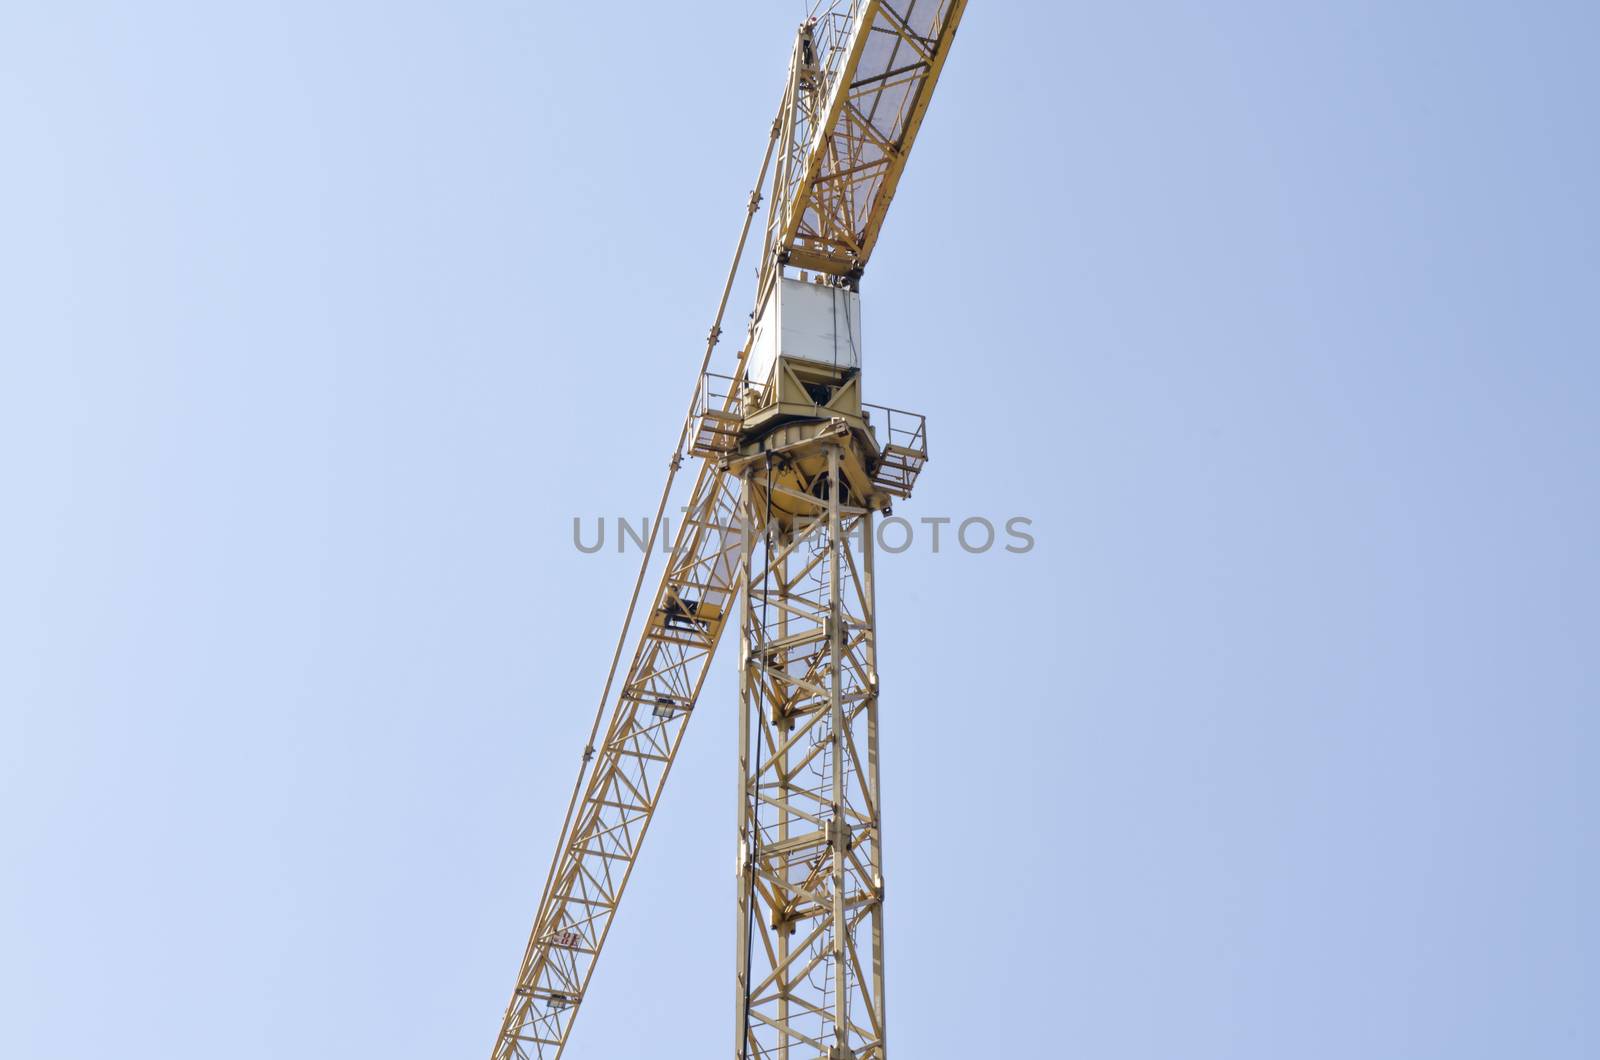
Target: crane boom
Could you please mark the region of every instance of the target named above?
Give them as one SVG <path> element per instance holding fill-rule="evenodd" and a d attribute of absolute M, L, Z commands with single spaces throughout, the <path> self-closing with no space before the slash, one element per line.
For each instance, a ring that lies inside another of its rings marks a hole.
<path fill-rule="evenodd" d="M 704 463 L 696 481 L 690 505 L 615 703 L 604 739 L 583 751 L 589 779 L 561 840 L 555 872 L 543 898 L 494 1052 L 496 1060 L 556 1057 L 563 1048 L 653 816 L 732 604 L 741 538 L 736 493 L 723 471 Z"/>
<path fill-rule="evenodd" d="M 613 689 L 624 643 L 632 627 L 638 599 L 696 412 L 706 398 L 699 383 L 679 436 L 601 700 L 519 972 L 491 1057 L 495 1060 L 546 1060 L 561 1055 L 578 1011 L 732 607 L 742 536 L 738 520 L 738 499 L 723 468 L 701 461 L 690 498 L 612 709 L 603 740 L 593 742 Z M 702 362 L 702 376 L 721 335 L 721 324 L 760 196 L 753 190 Z M 771 162 L 780 122 L 776 119 L 756 185 L 759 189 Z M 718 411 L 731 416 L 731 393 Z"/>
<path fill-rule="evenodd" d="M 785 143 L 770 239 L 789 265 L 837 276 L 858 275 L 869 259 L 966 6 L 966 0 L 859 0 L 848 5 L 834 5 L 812 25 L 817 65 L 815 91 L 796 108 L 796 135 Z"/>
<path fill-rule="evenodd" d="M 752 463 L 731 471 L 729 457 L 753 393 L 745 376 L 763 307 L 785 281 L 785 267 L 810 269 L 854 288 L 868 259 L 965 5 L 965 0 L 837 0 L 821 4 L 797 35 L 785 91 L 707 344 L 696 395 L 678 440 L 642 564 L 513 992 L 492 1052 L 492 1060 L 556 1060 L 564 1050 L 725 626 L 742 592 L 748 628 L 750 599 L 772 595 L 768 587 L 752 588 L 750 557 L 773 515 L 771 498 L 788 487 L 767 473 L 765 510 L 753 505 Z M 768 169 L 774 170 L 753 313 L 734 374 L 713 392 L 707 370 Z M 627 667 L 618 671 L 674 478 L 685 456 L 702 459 L 668 559 L 639 627 Z M 905 496 L 926 453 L 919 418 L 912 448 L 870 445 L 869 490 L 885 504 L 888 495 Z M 842 513 L 836 493 L 845 488 L 838 458 L 829 475 L 804 471 L 836 492 L 829 549 L 838 552 L 841 527 L 854 518 L 871 531 L 870 514 Z M 768 1018 L 759 998 L 752 1005 L 750 967 L 743 967 L 745 1021 Z M 842 739 L 847 720 L 835 694 L 832 730 Z M 831 665 L 840 670 L 849 652 L 838 641 Z M 890 410 L 879 410 L 888 441 L 895 433 Z M 855 414 L 866 429 L 858 397 Z"/>

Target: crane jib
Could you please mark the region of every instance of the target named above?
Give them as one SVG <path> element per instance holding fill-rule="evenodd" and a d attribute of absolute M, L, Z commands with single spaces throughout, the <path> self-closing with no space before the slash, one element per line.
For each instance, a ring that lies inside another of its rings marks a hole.
<path fill-rule="evenodd" d="M 801 109 L 805 127 L 788 159 L 789 169 L 776 244 L 794 267 L 840 276 L 859 273 L 870 257 L 963 13 L 966 0 L 912 0 L 900 3 L 867 0 L 817 22 L 825 59 L 811 85 L 802 87 Z"/>
<path fill-rule="evenodd" d="M 870 546 L 860 568 L 841 542 L 852 534 L 871 542 L 871 507 L 844 503 L 854 495 L 880 505 L 907 495 L 927 455 L 922 418 L 861 403 L 857 367 L 832 365 L 839 377 L 814 382 L 786 350 L 777 360 L 795 388 L 759 381 L 772 403 L 767 414 L 792 452 L 736 454 L 751 422 L 746 368 L 760 309 L 786 282 L 786 269 L 808 270 L 852 288 L 870 256 L 966 5 L 964 0 L 840 0 L 821 4 L 798 32 L 784 94 L 708 341 L 697 390 L 673 456 L 662 511 L 684 458 L 703 457 L 659 584 L 637 623 L 634 615 L 653 549 L 647 547 L 606 687 L 514 988 L 492 1054 L 494 1060 L 554 1060 L 564 1049 L 721 638 L 742 590 L 741 641 L 766 678 L 745 684 L 745 725 L 761 727 L 777 758 L 740 763 L 749 802 L 742 820 L 741 864 L 750 875 L 741 903 L 741 930 L 791 932 L 813 922 L 806 939 L 827 939 L 833 976 L 812 1003 L 795 992 L 812 975 L 806 954 L 778 938 L 773 951 L 785 955 L 761 975 L 745 957 L 740 1051 L 764 1053 L 757 1030 L 840 1057 L 883 1060 L 881 978 L 864 977 L 852 936 L 858 928 L 872 936 L 868 964 L 881 965 L 879 915 L 883 891 L 877 824 L 875 623 Z M 704 383 L 734 279 L 769 170 L 771 178 L 754 313 L 731 385 L 709 399 Z M 805 508 L 826 528 L 825 547 L 799 567 L 828 577 L 804 592 L 786 571 L 794 550 L 763 536 L 769 519 L 795 520 Z M 817 770 L 817 791 L 775 801 L 760 795 L 773 770 Z M 784 425 L 785 395 L 827 395 L 826 422 Z M 823 1018 L 834 1041 L 826 1046 L 798 1024 L 801 1011 Z M 767 606 L 796 623 L 784 637 L 768 639 Z M 790 825 L 831 807 L 826 827 L 789 834 Z M 762 697 L 812 702 L 792 717 Z M 761 902 L 774 903 L 769 924 L 745 915 Z M 758 468 L 765 470 L 764 509 L 753 503 Z M 868 726 L 859 749 L 849 727 L 858 721 Z M 791 748 L 799 731 L 813 742 L 809 752 Z M 847 995 L 860 997 L 860 1021 L 850 1015 Z M 621 649 L 636 634 L 625 667 Z M 763 565 L 751 565 L 760 538 Z M 787 838 L 765 844 L 774 827 Z M 773 513 L 775 497 L 790 511 Z"/>

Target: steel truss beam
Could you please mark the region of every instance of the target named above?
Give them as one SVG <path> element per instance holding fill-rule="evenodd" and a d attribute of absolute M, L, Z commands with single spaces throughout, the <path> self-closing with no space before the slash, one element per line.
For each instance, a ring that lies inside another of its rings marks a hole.
<path fill-rule="evenodd" d="M 841 276 L 858 273 L 870 257 L 963 14 L 967 0 L 842 0 L 823 4 L 811 28 L 817 64 L 815 76 L 797 76 L 798 65 L 791 64 L 791 97 L 796 102 L 780 151 L 774 190 L 777 205 L 767 241 L 791 266 Z"/>
<path fill-rule="evenodd" d="M 746 1060 L 809 1060 L 816 1057 L 880 1060 L 885 1056 L 882 915 L 883 885 L 878 760 L 878 706 L 871 510 L 849 504 L 840 465 L 846 445 L 819 438 L 827 458 L 814 477 L 794 484 L 796 461 L 773 457 L 744 469 L 744 523 L 747 542 L 740 573 L 745 590 L 741 619 L 740 896 L 739 900 L 736 1056 Z M 778 499 L 792 514 L 767 520 Z"/>
<path fill-rule="evenodd" d="M 700 463 L 689 505 L 625 671 L 619 669 L 635 613 L 631 604 L 595 722 L 607 727 L 587 748 L 532 931 L 492 1054 L 493 1060 L 557 1060 L 563 1052 L 731 609 L 743 588 L 744 692 L 747 752 L 741 766 L 747 884 L 742 888 L 741 947 L 752 946 L 753 959 L 740 965 L 741 989 L 750 984 L 749 1035 L 741 1007 L 740 1046 L 756 1057 L 883 1057 L 881 858 L 878 829 L 877 702 L 870 512 L 842 501 L 838 441 L 818 441 L 829 448 L 824 493 L 788 481 L 750 491 L 721 463 Z M 967 0 L 838 0 L 800 29 L 783 98 L 700 366 L 705 373 L 771 162 L 770 198 L 756 289 L 756 311 L 787 268 L 816 270 L 853 285 L 870 255 Z M 750 545 L 766 534 L 767 497 L 782 494 L 784 507 L 811 504 L 827 544 L 807 555 L 793 542 L 763 545 L 760 579 L 751 581 Z M 887 421 L 882 428 L 900 477 L 877 486 L 904 497 L 927 455 L 920 429 L 901 447 Z M 735 422 L 750 329 L 720 419 Z M 686 420 L 654 525 L 659 525 L 689 438 Z M 762 750 L 759 763 L 747 753 L 751 741 Z"/>
<path fill-rule="evenodd" d="M 602 741 L 584 751 L 591 770 L 576 812 L 560 842 L 555 873 L 543 899 L 493 1055 L 498 1060 L 555 1060 L 564 1046 L 698 697 L 735 596 L 744 529 L 739 522 L 737 482 L 715 467 L 703 464 L 669 561 Z"/>

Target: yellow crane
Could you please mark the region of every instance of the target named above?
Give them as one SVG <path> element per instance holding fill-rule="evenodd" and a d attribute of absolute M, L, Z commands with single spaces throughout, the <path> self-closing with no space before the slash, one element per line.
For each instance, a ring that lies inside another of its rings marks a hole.
<path fill-rule="evenodd" d="M 885 1055 L 883 912 L 873 517 L 909 495 L 928 455 L 923 417 L 863 402 L 859 285 L 962 15 L 965 0 L 836 0 L 817 4 L 797 32 L 783 95 L 708 339 L 691 405 L 680 435 L 529 939 L 493 1050 L 493 1060 L 552 1060 L 564 1050 L 724 628 L 736 616 L 739 629 L 740 769 L 738 952 L 735 1055 L 745 1060 L 881 1060 Z M 731 375 L 709 371 L 732 286 L 766 187 L 767 210 L 752 319 Z M 643 613 L 638 606 L 666 506 L 686 457 L 696 476 L 659 582 Z"/>

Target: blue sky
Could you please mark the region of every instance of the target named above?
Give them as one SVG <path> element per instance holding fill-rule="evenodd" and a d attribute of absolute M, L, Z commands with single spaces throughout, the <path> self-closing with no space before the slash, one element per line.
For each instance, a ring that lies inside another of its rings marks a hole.
<path fill-rule="evenodd" d="M 1072 1055 L 1106 1060 L 1589 1057 L 1600 1051 L 1596 828 L 1600 218 L 1593 4 L 1461 2 L 1026 4 L 974 0 L 862 289 L 868 400 L 927 413 L 934 460 L 902 516 L 1031 518 L 1037 547 L 1023 556 L 918 546 L 880 561 L 890 1038 L 897 1056 Z M 573 549 L 571 518 L 646 514 L 659 487 L 801 14 L 798 1 L 753 4 L 301 3 L 13 4 L 0 22 L 0 696 L 0 1002 L 8 1054 L 29 1059 L 486 1055 L 499 1022 L 633 574 L 635 556 Z M 731 1045 L 735 704 L 727 659 L 715 671 L 586 1006 L 571 1056 L 701 1057 Z"/>

